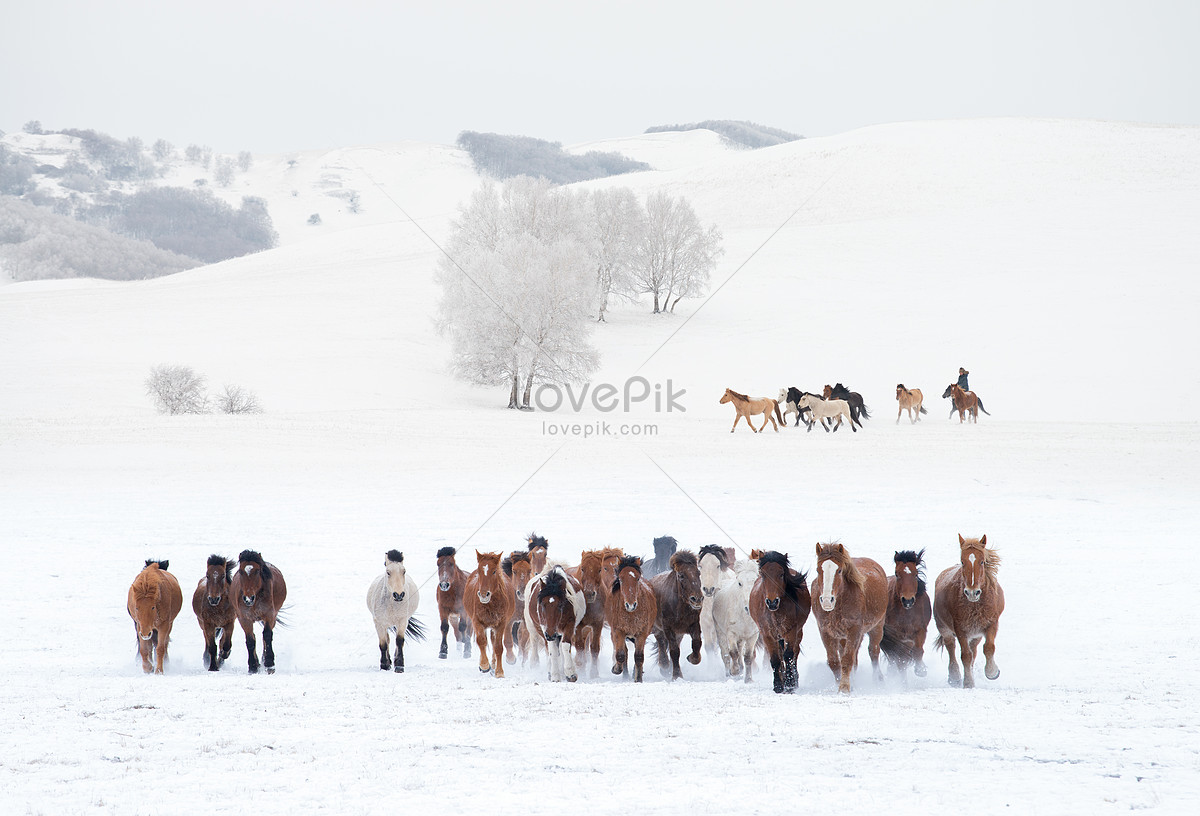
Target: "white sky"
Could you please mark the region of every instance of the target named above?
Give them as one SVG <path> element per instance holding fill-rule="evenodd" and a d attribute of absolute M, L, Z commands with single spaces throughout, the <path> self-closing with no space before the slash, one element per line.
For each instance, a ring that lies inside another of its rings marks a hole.
<path fill-rule="evenodd" d="M 413 139 L 451 144 L 462 129 L 522 134 L 571 143 L 639 133 L 649 126 L 714 118 L 745 119 L 815 137 L 882 122 L 988 116 L 1095 118 L 1200 125 L 1200 2 L 1191 0 L 1057 2 L 1053 0 L 840 0 L 722 3 L 699 0 L 596 3 L 438 0 L 420 2 L 209 0 L 203 3 L 154 0 L 16 0 L 0 13 L 0 130 L 15 131 L 34 118 L 48 129 L 91 128 L 116 136 L 208 145 L 219 151 L 264 153 Z"/>

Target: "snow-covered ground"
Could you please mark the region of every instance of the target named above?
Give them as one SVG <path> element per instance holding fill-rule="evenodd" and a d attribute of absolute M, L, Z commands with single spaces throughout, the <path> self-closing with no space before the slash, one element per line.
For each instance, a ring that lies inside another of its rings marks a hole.
<path fill-rule="evenodd" d="M 10 663 L 0 693 L 0 802 L 12 813 L 330 810 L 666 812 L 843 808 L 902 812 L 1189 812 L 1200 797 L 1200 731 L 1194 531 L 1200 528 L 1200 429 L 1192 412 L 1200 385 L 1184 354 L 1200 345 L 1195 324 L 1200 131 L 1070 122 L 980 121 L 896 125 L 758 151 L 698 152 L 694 133 L 680 138 L 682 158 L 655 171 L 603 182 L 683 193 L 727 238 L 712 300 L 654 318 L 644 304 L 620 307 L 596 333 L 604 380 L 620 384 L 633 373 L 686 390 L 684 413 L 506 412 L 501 391 L 467 387 L 445 374 L 445 343 L 433 333 L 435 249 L 404 221 L 334 229 L 276 250 L 152 281 L 123 284 L 78 281 L 11 284 L 0 290 L 0 503 L 8 584 L 0 599 Z M 560 686 L 519 665 L 503 681 L 479 674 L 474 660 L 436 659 L 436 641 L 408 644 L 406 674 L 382 673 L 364 595 L 390 547 L 400 549 L 422 589 L 421 620 L 435 634 L 434 553 L 442 546 L 509 551 L 536 529 L 563 560 L 607 544 L 649 554 L 651 537 L 670 533 L 691 550 L 709 543 L 782 549 L 811 570 L 814 542 L 833 539 L 888 566 L 893 550 L 926 547 L 929 579 L 957 559 L 956 536 L 985 534 L 1002 555 L 1007 605 L 997 646 L 1001 677 L 971 692 L 945 686 L 945 655 L 930 653 L 928 678 L 878 685 L 861 669 L 849 698 L 836 693 L 812 619 L 808 622 L 798 695 L 775 696 L 760 661 L 754 684 L 728 680 L 710 657 L 672 684 L 650 670 L 642 687 L 602 674 Z M 240 634 L 223 672 L 203 671 L 201 633 L 187 604 L 176 624 L 166 676 L 143 677 L 123 602 L 143 558 L 167 558 L 189 597 L 211 552 L 231 555 L 258 548 L 289 580 L 288 626 L 277 631 L 278 673 L 248 677 Z M 840 380 L 863 392 L 874 417 L 860 433 L 728 432 L 733 415 L 716 402 L 726 385 L 760 394 Z M 259 416 L 159 417 L 141 391 L 152 364 L 187 363 L 211 379 L 254 389 L 268 412 Z M 963 364 L 992 414 L 971 427 L 948 421 L 940 392 Z M 438 191 L 414 192 L 410 214 L 440 238 L 453 211 Z M 930 414 L 919 425 L 893 424 L 895 382 L 924 388 Z M 599 422 L 616 435 L 582 437 Z"/>

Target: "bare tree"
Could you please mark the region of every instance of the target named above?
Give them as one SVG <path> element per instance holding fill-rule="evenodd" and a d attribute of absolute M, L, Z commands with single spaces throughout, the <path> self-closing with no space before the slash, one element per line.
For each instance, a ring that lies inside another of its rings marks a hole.
<path fill-rule="evenodd" d="M 151 369 L 150 375 L 145 382 L 146 392 L 154 401 L 159 412 L 172 415 L 187 414 L 208 413 L 211 409 L 208 397 L 203 390 L 207 379 L 188 366 L 178 365 L 159 365 Z"/>
<path fill-rule="evenodd" d="M 672 311 L 681 298 L 701 295 L 707 287 L 710 273 L 722 253 L 720 231 L 714 226 L 704 229 L 695 213 L 685 199 L 672 197 L 661 191 L 649 195 L 646 204 L 646 227 L 637 246 L 636 260 L 632 275 L 635 292 L 653 294 L 653 310 L 655 314 Z"/>
<path fill-rule="evenodd" d="M 645 213 L 632 190 L 623 187 L 594 191 L 591 199 L 594 236 L 593 249 L 596 266 L 596 279 L 597 321 L 605 322 L 611 295 L 626 295 L 633 289 L 632 274 L 637 248 L 645 228 Z"/>
<path fill-rule="evenodd" d="M 217 396 L 216 403 L 219 411 L 226 414 L 258 414 L 264 412 L 255 393 L 236 385 L 226 384 L 222 393 Z"/>

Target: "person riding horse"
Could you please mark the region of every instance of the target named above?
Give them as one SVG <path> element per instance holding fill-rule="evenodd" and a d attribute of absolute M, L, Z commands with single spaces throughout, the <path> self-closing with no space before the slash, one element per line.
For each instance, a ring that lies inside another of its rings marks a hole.
<path fill-rule="evenodd" d="M 960 366 L 957 381 L 957 385 L 964 391 L 970 391 L 968 384 L 968 380 L 969 372 Z M 952 418 L 957 410 L 954 406 L 952 400 L 952 405 L 949 417 Z"/>

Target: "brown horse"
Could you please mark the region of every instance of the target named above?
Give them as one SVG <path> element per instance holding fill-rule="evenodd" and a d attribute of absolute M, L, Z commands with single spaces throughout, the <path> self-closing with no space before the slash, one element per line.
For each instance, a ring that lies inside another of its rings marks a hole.
<path fill-rule="evenodd" d="M 906 669 L 911 663 L 917 676 L 923 677 L 928 673 L 923 660 L 925 639 L 932 613 L 924 575 L 924 550 L 917 551 L 899 551 L 894 554 L 895 574 L 888 578 L 888 604 L 880 647 L 891 663 L 905 676 Z"/>
<path fill-rule="evenodd" d="M 776 551 L 766 551 L 758 556 L 759 572 L 749 597 L 749 612 L 758 629 L 773 670 L 773 690 L 777 693 L 793 693 L 798 685 L 797 657 L 800 652 L 804 626 L 812 607 L 806 574 L 791 569 L 786 555 Z"/>
<path fill-rule="evenodd" d="M 547 560 L 548 539 L 538 535 L 535 533 L 531 533 L 527 540 L 528 549 L 531 559 L 533 575 L 539 575 L 544 571 Z"/>
<path fill-rule="evenodd" d="M 739 393 L 727 388 L 719 403 L 724 404 L 732 402 L 736 412 L 735 421 L 731 429 L 731 433 L 735 431 L 739 421 L 744 417 L 753 432 L 757 433 L 763 430 L 769 420 L 777 433 L 779 429 L 779 424 L 783 424 L 783 419 L 778 406 L 778 401 L 769 397 L 753 399 L 744 394 Z M 752 422 L 752 416 L 762 414 L 766 417 L 761 427 L 756 429 Z"/>
<path fill-rule="evenodd" d="M 233 599 L 236 617 L 245 634 L 249 673 L 257 673 L 260 667 L 253 624 L 261 622 L 263 627 L 263 641 L 262 664 L 270 675 L 275 672 L 275 655 L 273 649 L 273 630 L 277 621 L 279 612 L 286 598 L 287 591 L 284 576 L 275 566 L 265 561 L 257 551 L 243 550 L 239 555 L 237 569 L 231 581 L 230 593 Z"/>
<path fill-rule="evenodd" d="M 144 672 L 162 674 L 167 654 L 170 635 L 173 623 L 182 608 L 183 598 L 181 589 L 175 577 L 167 571 L 169 560 L 147 559 L 142 570 L 134 580 L 127 594 L 127 611 L 134 623 Z M 151 661 L 152 656 L 154 660 L 153 669 Z"/>
<path fill-rule="evenodd" d="M 200 580 L 193 594 L 192 607 L 205 638 L 208 671 L 218 671 L 221 664 L 230 656 L 234 622 L 236 617 L 232 601 L 231 586 L 233 571 L 237 563 L 218 555 L 213 555 L 208 558 L 205 577 Z M 220 652 L 216 645 L 220 637 Z"/>
<path fill-rule="evenodd" d="M 502 568 L 512 584 L 515 599 L 514 616 L 511 625 L 511 636 L 517 646 L 523 665 L 528 661 L 530 650 L 530 634 L 525 625 L 524 614 L 526 595 L 526 586 L 534 575 L 529 551 L 514 550 L 500 562 Z M 538 650 L 533 648 L 532 653 L 534 665 L 538 664 Z"/>
<path fill-rule="evenodd" d="M 898 424 L 902 413 L 907 410 L 912 425 L 919 421 L 921 415 L 929 413 L 923 406 L 923 395 L 920 389 L 908 389 L 902 384 L 898 384 L 896 388 L 896 398 L 899 404 L 897 419 L 896 423 Z"/>
<path fill-rule="evenodd" d="M 985 675 L 990 681 L 996 679 L 1000 672 L 994 657 L 999 618 L 1004 609 L 1004 593 L 998 581 L 999 555 L 995 550 L 987 548 L 986 534 L 978 539 L 965 539 L 959 534 L 961 564 L 945 569 L 936 579 L 933 612 L 939 634 L 936 646 L 947 649 L 949 660 L 948 685 L 974 688 L 973 667 L 980 639 L 984 639 Z M 963 669 L 961 676 L 954 650 L 956 641 L 960 647 Z"/>
<path fill-rule="evenodd" d="M 495 678 L 504 678 L 503 657 L 505 650 L 512 656 L 512 635 L 511 624 L 515 603 L 515 596 L 510 582 L 501 568 L 501 553 L 481 553 L 476 550 L 478 567 L 467 576 L 464 597 L 464 606 L 474 628 L 476 644 L 480 653 L 479 670 L 486 673 L 494 667 Z M 491 629 L 492 661 L 488 656 L 488 633 Z M 516 662 L 514 656 L 510 662 Z"/>
<path fill-rule="evenodd" d="M 610 627 L 614 656 L 613 674 L 624 674 L 628 657 L 626 640 L 634 641 L 634 662 L 633 681 L 639 683 L 643 681 L 644 652 L 646 641 L 653 630 L 657 616 L 657 603 L 654 591 L 641 572 L 641 557 L 624 555 L 616 566 L 614 582 L 606 596 L 606 618 Z"/>
<path fill-rule="evenodd" d="M 697 666 L 701 660 L 702 638 L 700 626 L 700 612 L 702 608 L 702 593 L 698 561 L 695 554 L 687 550 L 680 550 L 671 556 L 670 563 L 671 569 L 649 579 L 657 603 L 657 616 L 654 627 L 658 665 L 664 677 L 669 674 L 672 680 L 683 677 L 680 667 L 680 643 L 684 633 L 691 636 L 691 652 L 686 660 Z"/>
<path fill-rule="evenodd" d="M 953 406 L 951 416 L 958 411 L 961 425 L 969 414 L 972 421 L 977 424 L 978 411 L 982 410 L 985 414 L 990 415 L 983 406 L 982 402 L 973 391 L 965 391 L 955 383 L 949 384 L 943 394 L 943 398 L 951 397 Z"/>
<path fill-rule="evenodd" d="M 584 667 L 590 677 L 597 678 L 601 636 L 605 620 L 605 584 L 602 577 L 604 550 L 582 551 L 580 564 L 567 570 L 568 574 L 580 584 L 586 604 L 586 612 L 576 627 L 574 648 L 580 657 L 587 656 L 584 662 Z M 610 586 L 615 579 L 615 568 L 613 577 L 606 586 Z"/>
<path fill-rule="evenodd" d="M 850 693 L 850 674 L 856 667 L 863 636 L 868 635 L 868 651 L 877 679 L 883 679 L 878 662 L 888 599 L 886 572 L 878 563 L 868 558 L 852 558 L 841 543 L 817 543 L 816 548 L 817 559 L 816 576 L 811 585 L 812 607 L 827 654 L 827 662 L 837 681 L 840 692 Z"/>
<path fill-rule="evenodd" d="M 601 550 L 601 588 L 610 588 L 617 579 L 617 572 L 619 564 L 626 557 L 622 548 L 609 547 Z M 639 558 L 639 571 L 641 571 L 641 563 Z M 608 595 L 607 590 L 603 594 Z"/>
<path fill-rule="evenodd" d="M 531 580 L 523 614 L 531 637 L 542 638 L 546 644 L 550 682 L 577 681 L 577 674 L 573 647 L 577 638 L 577 627 L 588 609 L 581 584 L 561 566 L 553 566 L 544 573 Z"/>
<path fill-rule="evenodd" d="M 457 566 L 455 558 L 456 550 L 452 547 L 443 547 L 435 554 L 439 579 L 436 596 L 440 619 L 441 642 L 438 657 L 446 660 L 448 653 L 447 637 L 451 624 L 456 629 L 456 643 L 461 644 L 463 657 L 468 659 L 470 655 L 472 629 L 463 602 L 468 573 Z"/>

